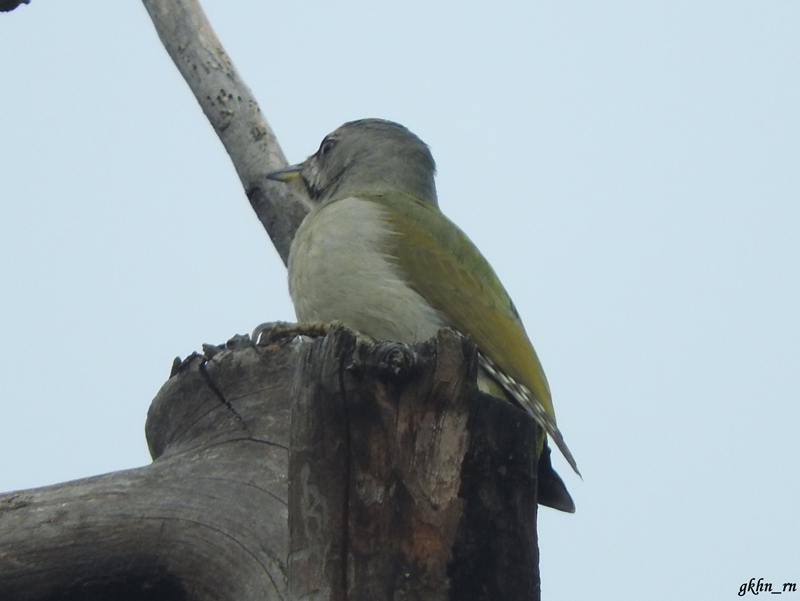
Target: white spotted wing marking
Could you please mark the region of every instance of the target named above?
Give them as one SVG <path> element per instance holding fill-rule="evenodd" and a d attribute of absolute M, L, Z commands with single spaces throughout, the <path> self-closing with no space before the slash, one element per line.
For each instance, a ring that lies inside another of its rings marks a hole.
<path fill-rule="evenodd" d="M 532 416 L 556 445 L 576 474 L 581 475 L 576 463 L 559 430 L 554 419 L 534 397 L 529 389 L 504 373 L 494 362 L 483 354 L 479 352 L 479 366 L 507 392 L 522 408 Z"/>

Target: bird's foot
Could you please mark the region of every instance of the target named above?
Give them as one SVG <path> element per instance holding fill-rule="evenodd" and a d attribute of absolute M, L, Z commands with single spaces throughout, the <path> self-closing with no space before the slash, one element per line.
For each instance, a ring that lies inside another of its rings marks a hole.
<path fill-rule="evenodd" d="M 251 335 L 251 339 L 256 346 L 264 346 L 283 341 L 287 341 L 300 336 L 304 336 L 315 338 L 326 336 L 334 327 L 341 325 L 337 322 L 309 322 L 301 323 L 279 322 L 266 322 L 257 326 Z"/>
<path fill-rule="evenodd" d="M 357 340 L 361 343 L 371 344 L 375 342 L 373 338 L 345 326 L 338 321 L 325 322 L 318 321 L 297 323 L 283 322 L 265 322 L 256 327 L 251 335 L 251 339 L 256 346 L 263 346 L 304 336 L 311 338 L 317 338 L 326 336 L 333 330 L 337 328 L 344 328 L 353 333 Z"/>

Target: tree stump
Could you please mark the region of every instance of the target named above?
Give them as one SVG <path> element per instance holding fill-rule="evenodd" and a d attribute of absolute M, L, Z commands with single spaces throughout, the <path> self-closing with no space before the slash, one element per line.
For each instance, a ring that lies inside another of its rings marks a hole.
<path fill-rule="evenodd" d="M 448 330 L 414 349 L 394 343 L 365 344 L 346 329 L 334 328 L 327 336 L 256 346 L 245 336 L 178 362 L 150 408 L 145 432 L 154 462 L 144 467 L 0 496 L 0 598 L 4 601 L 124 599 L 158 601 L 353 600 L 538 600 L 538 555 L 536 541 L 536 424 L 524 412 L 503 401 L 478 392 L 475 386 L 476 356 L 473 344 Z"/>

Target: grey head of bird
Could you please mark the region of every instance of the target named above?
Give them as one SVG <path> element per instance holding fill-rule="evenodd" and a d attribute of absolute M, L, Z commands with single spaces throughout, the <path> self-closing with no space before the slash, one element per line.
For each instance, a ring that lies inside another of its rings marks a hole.
<path fill-rule="evenodd" d="M 419 138 L 402 125 L 390 121 L 378 119 L 363 119 L 346 123 L 325 137 L 316 152 L 303 162 L 276 173 L 267 177 L 284 181 L 299 179 L 313 205 L 347 197 L 396 193 L 404 193 L 418 200 L 438 206 L 434 180 L 435 164 L 428 146 Z"/>

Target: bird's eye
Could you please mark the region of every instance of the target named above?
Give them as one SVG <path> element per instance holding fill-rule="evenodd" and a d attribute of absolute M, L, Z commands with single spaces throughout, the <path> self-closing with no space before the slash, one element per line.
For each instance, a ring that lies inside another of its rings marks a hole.
<path fill-rule="evenodd" d="M 333 149 L 336 144 L 336 141 L 331 139 L 327 139 L 322 142 L 318 151 L 318 155 L 323 158 L 327 154 Z"/>

